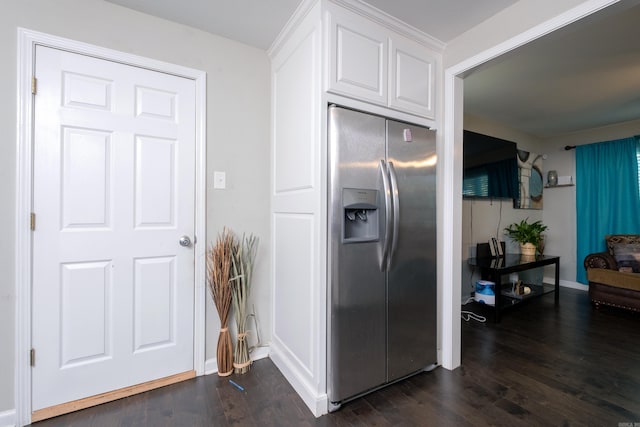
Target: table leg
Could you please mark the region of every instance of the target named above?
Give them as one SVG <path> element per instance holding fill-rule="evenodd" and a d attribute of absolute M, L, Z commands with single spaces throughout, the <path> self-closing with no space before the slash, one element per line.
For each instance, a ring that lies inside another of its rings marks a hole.
<path fill-rule="evenodd" d="M 494 318 L 494 323 L 499 323 L 500 321 L 501 294 L 501 276 L 498 272 L 494 277 L 495 286 L 494 291 L 495 295 Z"/>
<path fill-rule="evenodd" d="M 559 288 L 560 290 L 559 281 L 559 258 L 555 263 L 555 303 L 558 304 L 559 300 Z"/>

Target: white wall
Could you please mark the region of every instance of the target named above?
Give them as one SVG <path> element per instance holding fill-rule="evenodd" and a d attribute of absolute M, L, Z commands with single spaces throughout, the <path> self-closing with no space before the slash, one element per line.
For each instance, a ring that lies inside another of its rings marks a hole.
<path fill-rule="evenodd" d="M 207 72 L 207 182 L 212 183 L 214 170 L 227 171 L 227 190 L 213 190 L 211 184 L 207 191 L 207 241 L 212 242 L 225 224 L 238 232 L 252 232 L 261 238 L 256 267 L 253 298 L 261 325 L 260 330 L 263 341 L 268 342 L 270 329 L 269 243 L 269 61 L 265 52 L 233 41 L 136 12 L 99 0 L 9 0 L 4 2 L 0 22 L 0 51 L 4 59 L 0 64 L 0 126 L 2 137 L 0 144 L 0 195 L 2 202 L 0 214 L 0 293 L 0 412 L 13 409 L 15 304 L 14 261 L 15 232 L 16 110 L 17 28 L 22 27 L 201 70 Z M 214 358 L 219 324 L 215 310 L 209 302 L 207 308 L 206 358 Z"/>

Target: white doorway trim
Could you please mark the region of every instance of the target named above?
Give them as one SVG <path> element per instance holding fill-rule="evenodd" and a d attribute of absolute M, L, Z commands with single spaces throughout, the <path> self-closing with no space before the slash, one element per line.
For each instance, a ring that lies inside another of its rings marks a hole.
<path fill-rule="evenodd" d="M 16 232 L 15 255 L 16 319 L 15 334 L 15 377 L 14 394 L 16 409 L 16 425 L 25 425 L 31 423 L 31 371 L 29 361 L 31 345 L 31 284 L 32 280 L 30 215 L 32 207 L 32 181 L 33 99 L 31 85 L 36 45 L 41 45 L 187 78 L 195 82 L 196 98 L 195 224 L 194 254 L 195 258 L 194 285 L 194 369 L 197 375 L 203 375 L 205 362 L 205 313 L 206 291 L 205 281 L 206 157 L 206 72 L 163 62 L 25 29 L 18 27 L 17 85 Z"/>
<path fill-rule="evenodd" d="M 438 154 L 443 167 L 443 178 L 439 188 L 443 195 L 443 208 L 448 214 L 442 216 L 443 242 L 451 242 L 443 247 L 443 285 L 442 367 L 451 370 L 461 365 L 461 289 L 462 243 L 461 239 L 462 181 L 462 138 L 464 106 L 464 74 L 471 69 L 556 30 L 618 2 L 620 0 L 589 0 L 526 31 L 446 69 L 444 73 L 444 138 L 442 152 Z"/>

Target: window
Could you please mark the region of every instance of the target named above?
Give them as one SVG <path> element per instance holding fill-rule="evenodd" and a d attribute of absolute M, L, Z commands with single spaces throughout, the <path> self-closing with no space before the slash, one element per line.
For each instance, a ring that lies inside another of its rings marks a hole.
<path fill-rule="evenodd" d="M 639 199 L 640 197 L 640 137 L 636 137 L 636 158 L 638 170 L 638 179 L 639 195 Z"/>
<path fill-rule="evenodd" d="M 463 179 L 463 196 L 487 197 L 489 196 L 488 185 L 488 175 L 485 171 L 484 173 L 478 173 L 468 176 Z"/>

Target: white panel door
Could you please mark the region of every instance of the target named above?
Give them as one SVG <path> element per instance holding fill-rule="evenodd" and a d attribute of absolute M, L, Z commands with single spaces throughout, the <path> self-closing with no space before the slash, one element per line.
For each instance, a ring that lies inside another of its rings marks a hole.
<path fill-rule="evenodd" d="M 32 376 L 32 410 L 36 410 L 193 370 L 194 255 L 192 246 L 179 245 L 180 236 L 194 236 L 195 158 L 195 83 L 188 79 L 45 47 L 36 48 L 37 94 L 35 98 L 33 211 L 36 215 L 36 228 L 33 235 L 32 341 L 36 356 Z"/>

